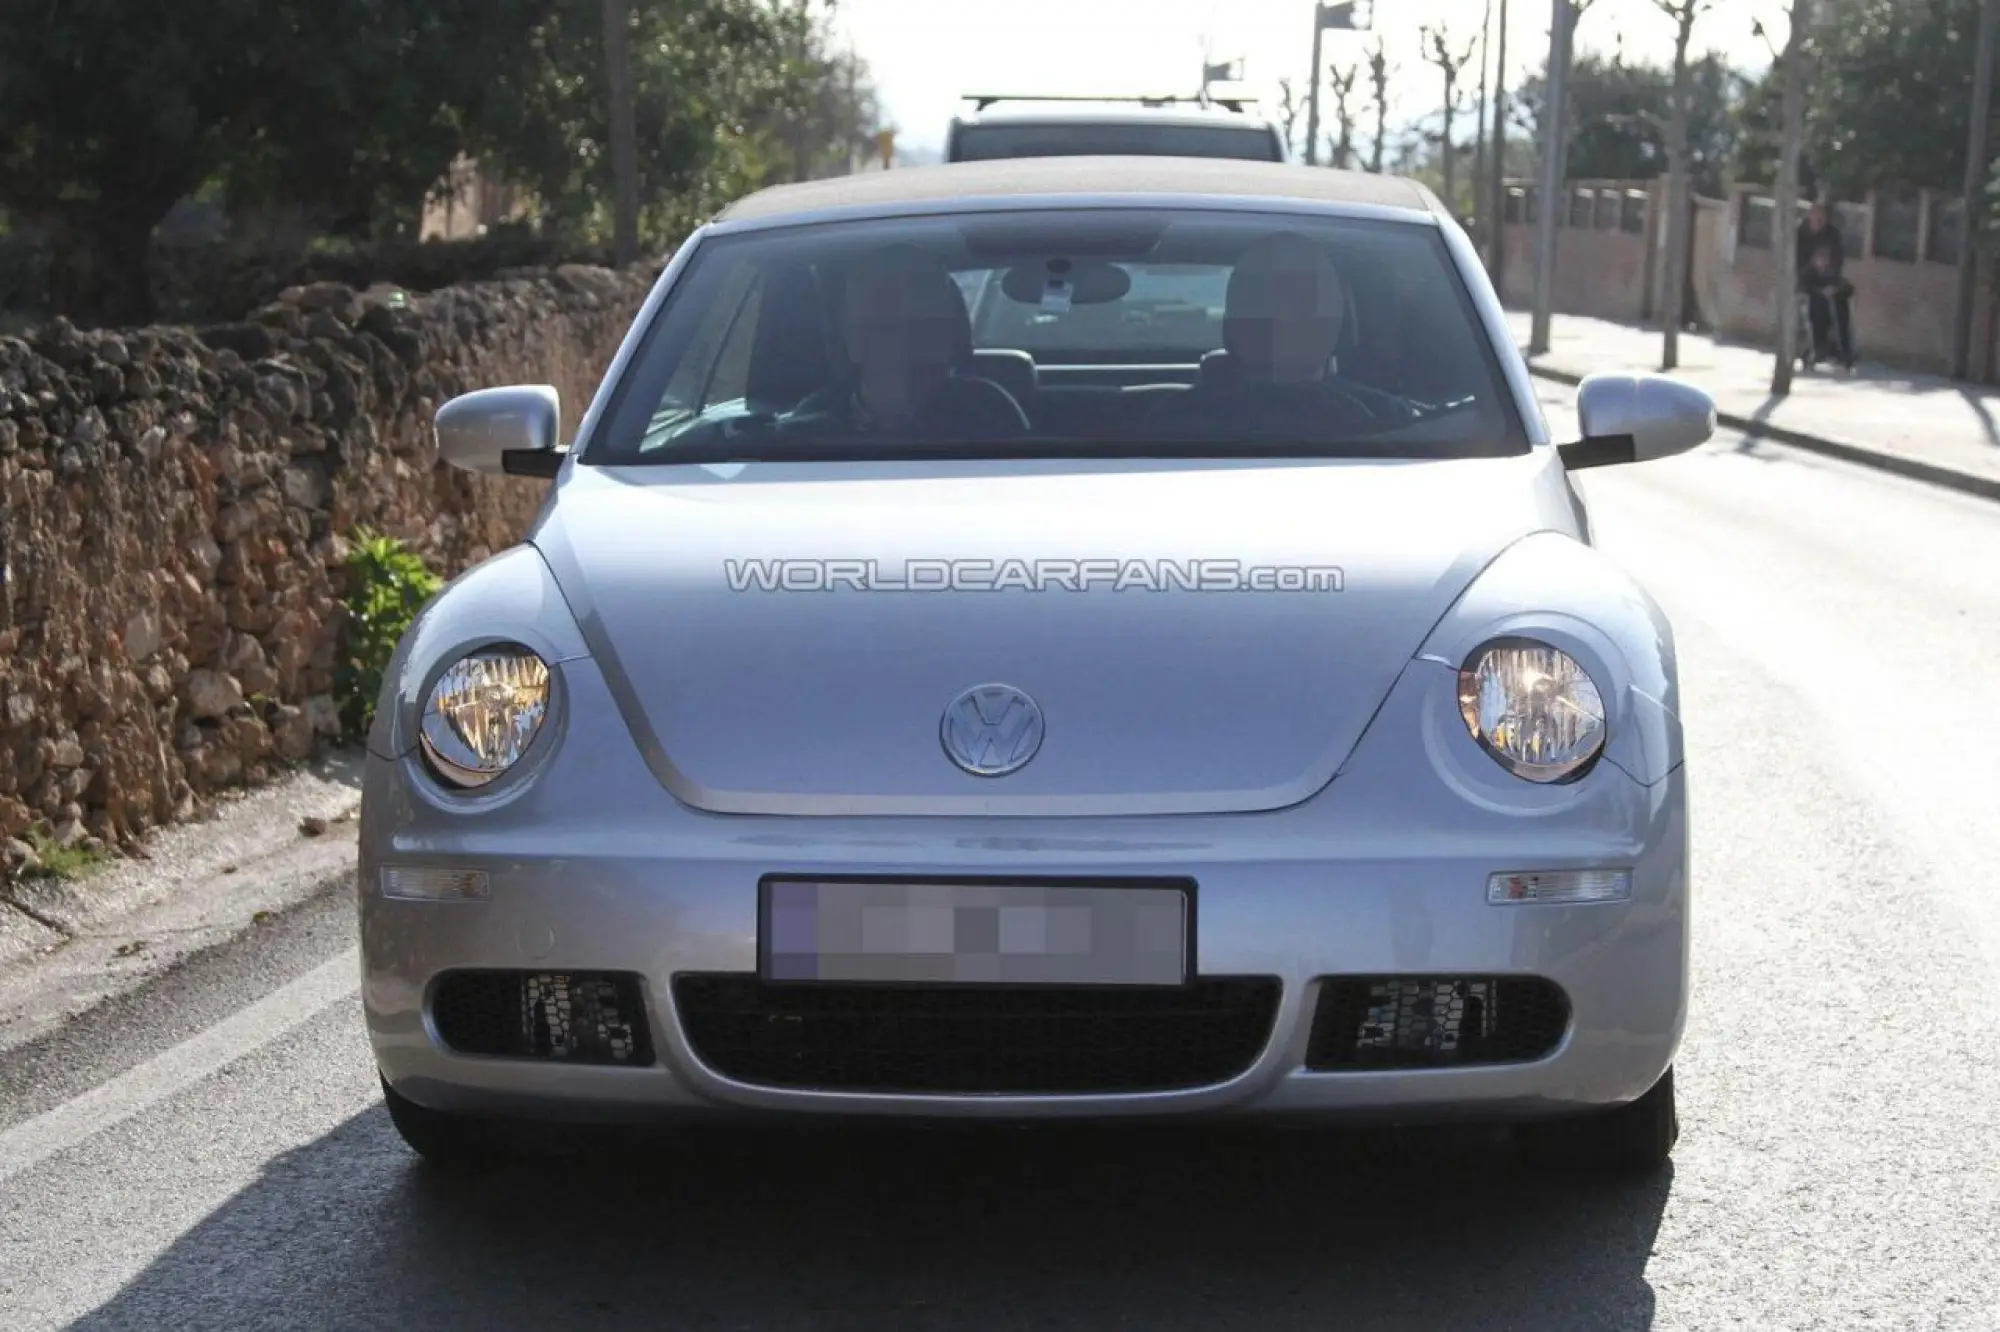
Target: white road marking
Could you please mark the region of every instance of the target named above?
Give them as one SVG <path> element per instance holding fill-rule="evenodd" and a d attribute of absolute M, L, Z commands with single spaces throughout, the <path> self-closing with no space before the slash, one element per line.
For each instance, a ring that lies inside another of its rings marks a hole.
<path fill-rule="evenodd" d="M 189 1088 L 224 1067 L 291 1032 L 333 1004 L 359 990 L 359 951 L 352 947 L 217 1024 L 79 1096 L 0 1133 L 0 1184 Z"/>

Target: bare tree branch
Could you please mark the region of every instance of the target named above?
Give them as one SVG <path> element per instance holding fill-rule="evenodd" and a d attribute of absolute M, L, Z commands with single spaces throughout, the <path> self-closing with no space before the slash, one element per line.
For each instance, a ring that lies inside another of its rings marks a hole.
<path fill-rule="evenodd" d="M 1329 85 L 1333 94 L 1337 131 L 1330 141 L 1330 162 L 1336 169 L 1348 169 L 1352 163 L 1355 118 L 1351 109 L 1351 100 L 1360 71 L 1359 67 L 1351 65 L 1343 69 L 1335 65 L 1329 68 Z"/>
<path fill-rule="evenodd" d="M 1445 29 L 1426 25 L 1421 30 L 1424 60 L 1439 70 L 1443 78 L 1444 98 L 1442 143 L 1444 202 L 1448 209 L 1456 209 L 1456 163 L 1457 151 L 1452 132 L 1458 108 L 1457 83 L 1478 46 L 1477 38 L 1468 38 L 1462 52 L 1453 52 Z"/>
<path fill-rule="evenodd" d="M 1280 92 L 1280 120 L 1288 154 L 1295 151 L 1295 136 L 1297 121 L 1303 109 L 1303 100 L 1297 96 L 1289 77 L 1278 80 Z"/>
<path fill-rule="evenodd" d="M 1370 170 L 1378 174 L 1383 171 L 1387 139 L 1388 89 L 1391 75 L 1395 72 L 1388 60 L 1383 40 L 1379 36 L 1367 61 L 1373 105 L 1375 110 L 1376 130 L 1371 156 Z"/>
<path fill-rule="evenodd" d="M 1653 0 L 1655 7 L 1674 23 L 1676 36 L 1669 118 L 1666 128 L 1669 165 L 1665 241 L 1666 263 L 1659 299 L 1659 315 L 1663 332 L 1661 367 L 1665 372 L 1677 369 L 1679 332 L 1686 319 L 1685 303 L 1691 208 L 1689 193 L 1689 127 L 1692 114 L 1692 93 L 1689 59 L 1693 30 L 1700 17 L 1714 7 L 1714 0 Z"/>

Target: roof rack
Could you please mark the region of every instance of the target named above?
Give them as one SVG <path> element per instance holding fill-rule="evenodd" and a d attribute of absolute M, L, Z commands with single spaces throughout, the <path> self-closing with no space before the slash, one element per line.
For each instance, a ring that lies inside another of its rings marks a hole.
<path fill-rule="evenodd" d="M 976 110 L 983 111 L 998 102 L 1130 103 L 1153 107 L 1187 104 L 1219 106 L 1233 112 L 1241 113 L 1253 98 L 1206 95 L 1111 96 L 1026 94 L 967 94 L 961 100 L 973 102 Z"/>

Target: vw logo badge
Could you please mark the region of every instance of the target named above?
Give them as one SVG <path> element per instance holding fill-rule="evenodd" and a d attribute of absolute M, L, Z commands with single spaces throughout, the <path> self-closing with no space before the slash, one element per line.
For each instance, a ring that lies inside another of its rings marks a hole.
<path fill-rule="evenodd" d="M 986 684 L 969 689 L 952 701 L 944 711 L 940 732 L 943 749 L 956 765 L 974 776 L 999 777 L 1020 769 L 1034 757 L 1044 737 L 1044 717 L 1039 707 L 1027 693 L 1006 684 Z"/>

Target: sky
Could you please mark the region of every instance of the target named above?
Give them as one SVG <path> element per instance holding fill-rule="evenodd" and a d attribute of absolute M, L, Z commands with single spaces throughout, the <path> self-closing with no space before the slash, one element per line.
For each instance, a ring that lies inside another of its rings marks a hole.
<path fill-rule="evenodd" d="M 1242 60 L 1245 91 L 1262 98 L 1261 110 L 1278 115 L 1280 77 L 1303 89 L 1311 54 L 1314 0 L 838 0 L 838 24 L 879 87 L 899 149 L 935 150 L 965 94 L 993 92 L 1083 95 L 1190 94 L 1198 90 L 1203 61 Z M 1375 8 L 1370 33 L 1326 32 L 1323 59 L 1361 63 L 1379 34 L 1391 58 L 1391 128 L 1437 110 L 1443 103 L 1442 76 L 1420 59 L 1423 27 L 1442 23 L 1455 52 L 1477 41 L 1489 0 L 1361 0 L 1362 9 Z M 1576 31 L 1577 49 L 1609 53 L 1622 44 L 1628 60 L 1670 61 L 1674 29 L 1652 0 L 1594 0 Z M 1715 49 L 1746 70 L 1769 64 L 1769 50 L 1751 29 L 1760 17 L 1781 41 L 1785 0 L 1716 0 L 1694 30 L 1695 50 Z M 1539 69 L 1547 53 L 1551 0 L 1508 0 L 1507 63 L 1510 84 Z M 1465 79 L 1468 107 L 1478 88 L 1477 53 Z M 1322 138 L 1331 122 L 1331 94 L 1322 94 Z M 1297 128 L 1303 152 L 1304 117 Z"/>

